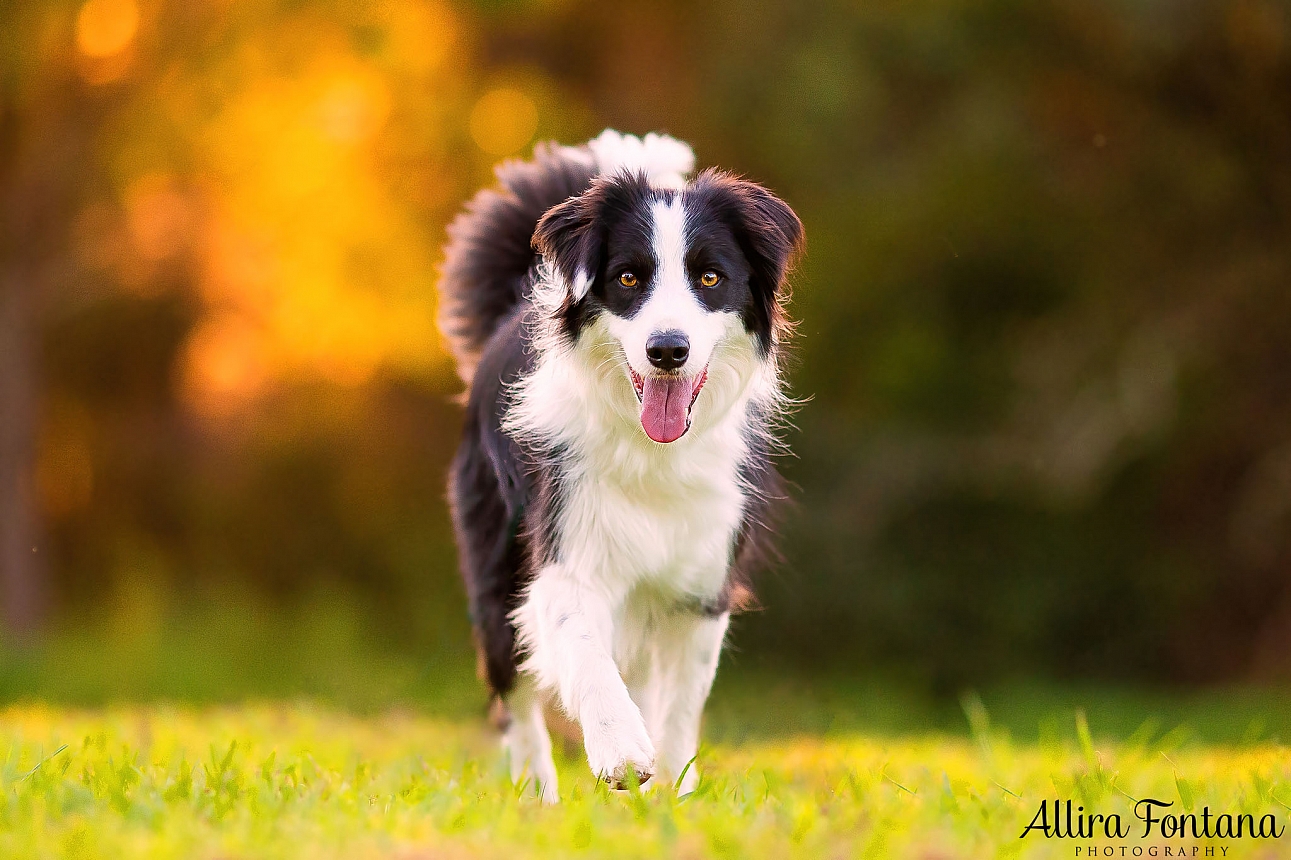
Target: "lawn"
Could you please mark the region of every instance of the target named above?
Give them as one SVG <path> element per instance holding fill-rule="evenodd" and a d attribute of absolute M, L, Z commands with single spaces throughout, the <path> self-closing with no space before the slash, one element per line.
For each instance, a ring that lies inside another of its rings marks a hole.
<path fill-rule="evenodd" d="M 1131 798 L 1153 797 L 1194 811 L 1273 813 L 1284 828 L 1291 794 L 1291 759 L 1285 746 L 1262 740 L 1232 747 L 1191 742 L 1184 731 L 1157 732 L 1149 724 L 1128 740 L 1112 741 L 1090 734 L 1081 718 L 1036 742 L 1016 742 L 991 725 L 983 707 L 968 699 L 974 730 L 964 737 L 928 732 L 899 738 L 839 732 L 710 743 L 701 753 L 703 780 L 694 795 L 678 798 L 667 788 L 644 795 L 612 794 L 593 781 L 575 755 L 563 756 L 566 803 L 549 809 L 504 779 L 494 740 L 481 721 L 426 717 L 408 709 L 367 716 L 305 703 L 262 703 L 231 707 L 121 706 L 85 709 L 29 704 L 0 710 L 0 856 L 89 858 L 422 857 L 610 856 L 623 857 L 1070 857 L 1090 844 L 1127 850 L 1171 847 L 1171 857 L 1209 843 L 1233 856 L 1288 856 L 1291 839 L 1143 839 Z M 1065 797 L 1105 814 L 1119 813 L 1134 832 L 1124 839 L 1046 839 L 1038 832 L 1019 838 L 1041 801 Z"/>
<path fill-rule="evenodd" d="M 1291 707 L 1281 691 L 1156 692 L 1098 687 L 1008 685 L 937 697 L 907 679 L 859 679 L 855 674 L 804 676 L 733 653 L 720 674 L 707 717 L 699 790 L 679 798 L 666 786 L 644 795 L 612 794 L 592 779 L 576 748 L 558 750 L 565 804 L 549 809 L 506 780 L 496 738 L 483 720 L 485 697 L 472 675 L 469 647 L 446 647 L 435 661 L 374 647 L 359 624 L 223 615 L 171 624 L 120 626 L 116 632 L 62 632 L 36 653 L 0 655 L 0 858 L 342 858 L 569 857 L 1086 857 L 1092 845 L 1118 856 L 1197 856 L 1290 857 Z M 1143 839 L 1134 801 L 1148 797 L 1175 804 L 1165 811 L 1276 817 L 1280 839 Z M 1092 813 L 1119 814 L 1129 833 L 1123 838 L 1019 838 L 1043 801 L 1068 800 Z"/>

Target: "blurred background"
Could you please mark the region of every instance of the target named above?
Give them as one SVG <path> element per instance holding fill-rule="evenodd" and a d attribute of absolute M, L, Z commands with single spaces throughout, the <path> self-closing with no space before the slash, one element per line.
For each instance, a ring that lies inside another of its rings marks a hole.
<path fill-rule="evenodd" d="M 444 501 L 444 471 L 459 434 L 458 383 L 434 326 L 434 286 L 445 225 L 503 157 L 525 156 L 539 139 L 576 143 L 605 129 L 668 132 L 693 143 L 701 165 L 722 165 L 769 185 L 802 215 L 809 241 L 792 308 L 802 322 L 790 376 L 802 404 L 785 465 L 800 501 L 783 532 L 784 563 L 760 582 L 762 609 L 737 621 L 731 663 L 760 670 L 896 678 L 933 692 L 1010 680 L 1187 687 L 1284 682 L 1291 672 L 1291 10 L 1276 0 L 1029 0 L 890 2 L 595 3 L 589 0 L 287 0 L 0 2 L 0 562 L 4 598 L 0 698 L 315 693 L 378 703 L 417 689 L 482 706 Z"/>

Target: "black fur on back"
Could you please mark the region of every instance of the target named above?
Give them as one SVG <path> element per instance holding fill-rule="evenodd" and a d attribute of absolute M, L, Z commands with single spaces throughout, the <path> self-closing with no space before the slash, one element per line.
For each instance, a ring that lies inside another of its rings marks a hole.
<path fill-rule="evenodd" d="M 449 479 L 449 501 L 483 674 L 497 694 L 509 690 L 515 678 L 514 630 L 507 614 L 515 607 L 528 551 L 522 525 L 528 491 L 522 453 L 499 428 L 505 387 L 527 369 L 532 359 L 522 318 L 531 305 L 527 299 L 537 255 L 532 245 L 534 229 L 547 210 L 587 190 L 594 175 L 594 160 L 587 148 L 573 149 L 547 143 L 536 146 L 532 161 L 506 161 L 495 169 L 499 185 L 479 192 L 451 226 L 439 283 L 439 322 L 468 390 L 463 442 L 452 464 Z"/>
<path fill-rule="evenodd" d="M 451 225 L 439 282 L 439 325 L 456 360 L 459 374 L 469 387 L 484 346 L 505 317 L 520 303 L 527 285 L 527 276 L 537 257 L 532 245 L 535 227 L 548 209 L 587 190 L 596 169 L 589 151 L 564 148 L 554 143 L 539 143 L 531 161 L 508 160 L 494 169 L 499 185 L 479 192 Z"/>
<path fill-rule="evenodd" d="M 507 317 L 488 342 L 469 392 L 462 442 L 449 470 L 449 501 L 481 671 L 494 693 L 503 694 L 511 688 L 515 678 L 515 631 L 508 614 L 515 609 L 527 575 L 531 541 L 524 525 L 532 471 L 527 466 L 525 453 L 500 427 L 506 387 L 531 368 L 533 357 L 523 322 L 526 304 Z"/>

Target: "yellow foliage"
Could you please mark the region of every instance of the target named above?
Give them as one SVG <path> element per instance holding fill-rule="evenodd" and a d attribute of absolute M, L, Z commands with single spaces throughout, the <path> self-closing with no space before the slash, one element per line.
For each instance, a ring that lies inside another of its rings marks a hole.
<path fill-rule="evenodd" d="M 355 44 L 341 22 L 324 22 L 303 13 L 252 35 L 221 74 L 199 69 L 189 80 L 163 82 L 180 107 L 182 120 L 198 119 L 189 130 L 199 166 L 204 222 L 196 250 L 199 292 L 211 311 L 188 342 L 180 383 L 186 399 L 206 413 L 218 413 L 246 402 L 278 379 L 317 376 L 345 385 L 363 384 L 381 368 L 418 376 L 443 364 L 434 327 L 433 280 L 440 235 L 424 225 L 427 207 L 442 208 L 455 192 L 433 187 L 436 176 L 421 177 L 430 187 L 405 196 L 400 170 L 408 160 L 430 165 L 447 157 L 452 135 L 423 126 L 430 100 L 446 121 L 465 82 L 443 63 L 458 36 L 458 24 L 448 10 L 433 4 L 386 4 L 367 22 L 382 33 L 375 49 Z M 170 194 L 164 181 L 146 177 L 132 184 L 126 203 L 132 237 L 145 257 L 163 258 L 185 243 L 183 222 L 192 208 Z M 211 116 L 200 117 L 195 108 L 214 76 L 234 83 Z"/>

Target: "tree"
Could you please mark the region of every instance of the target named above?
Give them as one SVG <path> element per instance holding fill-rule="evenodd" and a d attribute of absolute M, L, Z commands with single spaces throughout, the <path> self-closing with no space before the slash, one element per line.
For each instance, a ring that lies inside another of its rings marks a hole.
<path fill-rule="evenodd" d="M 86 173 L 85 147 L 96 119 L 94 107 L 62 51 L 46 51 L 43 26 L 62 17 L 65 31 L 71 33 L 71 18 L 58 8 L 35 11 L 17 4 L 0 7 L 0 53 L 6 59 L 0 69 L 0 589 L 6 633 L 17 641 L 29 641 L 41 626 L 48 597 L 47 575 L 40 551 L 36 475 L 40 397 L 41 322 L 47 296 L 59 281 L 68 279 L 71 214 Z"/>

